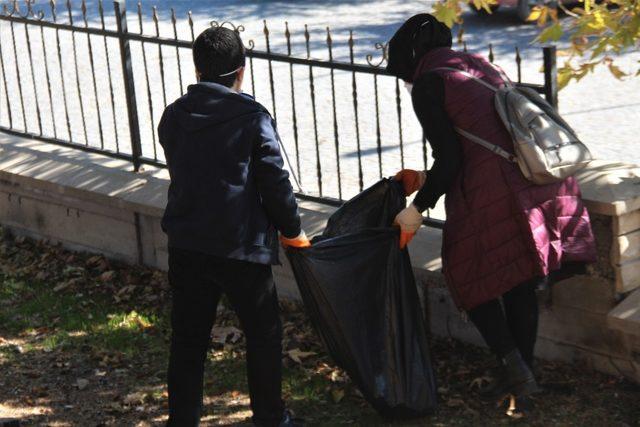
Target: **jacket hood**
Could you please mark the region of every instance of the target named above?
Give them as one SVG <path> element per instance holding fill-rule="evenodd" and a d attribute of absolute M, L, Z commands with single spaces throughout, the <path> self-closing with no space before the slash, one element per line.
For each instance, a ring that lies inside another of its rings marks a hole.
<path fill-rule="evenodd" d="M 268 111 L 251 96 L 246 94 L 240 94 L 220 84 L 209 82 L 200 82 L 189 86 L 186 94 L 174 102 L 173 107 L 174 116 L 180 125 L 187 131 L 196 131 L 204 128 L 233 120 L 241 116 L 259 113 L 268 113 Z"/>

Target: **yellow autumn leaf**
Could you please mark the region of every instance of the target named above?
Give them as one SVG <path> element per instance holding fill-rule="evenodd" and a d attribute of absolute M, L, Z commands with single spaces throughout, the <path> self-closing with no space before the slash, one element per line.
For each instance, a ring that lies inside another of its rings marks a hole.
<path fill-rule="evenodd" d="M 573 72 L 570 68 L 563 67 L 563 68 L 558 70 L 557 78 L 558 86 L 559 89 L 564 89 L 562 88 L 566 87 L 571 80 L 573 76 Z"/>
<path fill-rule="evenodd" d="M 537 6 L 533 8 L 530 14 L 527 18 L 527 21 L 533 22 L 538 20 L 541 17 L 542 13 L 542 8 Z"/>
<path fill-rule="evenodd" d="M 456 5 L 450 2 L 445 3 L 436 3 L 434 6 L 433 14 L 438 20 L 442 22 L 450 28 L 457 22 L 458 18 L 458 13 L 456 9 Z"/>
<path fill-rule="evenodd" d="M 600 31 L 606 28 L 606 26 L 604 18 L 602 11 L 598 10 L 591 14 L 592 18 L 592 20 L 587 24 L 587 28 L 588 28 L 594 31 Z"/>
<path fill-rule="evenodd" d="M 608 66 L 609 70 L 614 77 L 619 80 L 628 75 L 628 74 L 624 72 L 617 66 L 612 62 L 610 62 Z"/>
<path fill-rule="evenodd" d="M 542 31 L 538 37 L 538 40 L 543 43 L 546 43 L 550 41 L 558 41 L 562 37 L 564 32 L 560 23 L 556 22 Z"/>

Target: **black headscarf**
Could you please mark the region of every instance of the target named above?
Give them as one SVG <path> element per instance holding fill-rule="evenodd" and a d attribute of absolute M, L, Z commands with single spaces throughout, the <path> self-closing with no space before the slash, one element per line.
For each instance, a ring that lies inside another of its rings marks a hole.
<path fill-rule="evenodd" d="M 407 20 L 397 31 L 389 42 L 388 49 L 388 61 L 386 69 L 389 73 L 405 81 L 411 82 L 418 64 L 423 55 L 430 50 L 439 47 L 452 47 L 452 37 L 451 30 L 446 25 L 439 21 L 433 16 L 429 14 L 418 14 Z"/>

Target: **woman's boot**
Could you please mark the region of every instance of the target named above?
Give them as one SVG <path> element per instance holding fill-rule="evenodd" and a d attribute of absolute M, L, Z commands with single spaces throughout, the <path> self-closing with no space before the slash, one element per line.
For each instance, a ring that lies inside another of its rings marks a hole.
<path fill-rule="evenodd" d="M 480 395 L 483 400 L 492 401 L 499 400 L 511 394 L 517 397 L 527 396 L 539 390 L 534 376 L 531 370 L 527 364 L 523 359 L 519 351 L 515 349 L 500 360 L 500 366 L 495 370 L 497 371 L 493 381 L 479 391 Z"/>

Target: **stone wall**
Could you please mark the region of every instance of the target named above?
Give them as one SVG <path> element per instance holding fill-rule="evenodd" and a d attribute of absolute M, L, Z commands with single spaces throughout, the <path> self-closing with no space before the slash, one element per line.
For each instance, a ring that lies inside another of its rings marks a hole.
<path fill-rule="evenodd" d="M 73 249 L 103 253 L 111 257 L 162 269 L 167 267 L 166 238 L 160 227 L 160 220 L 166 201 L 168 178 L 166 170 L 152 169 L 137 174 L 130 171 L 130 164 L 101 156 L 59 147 L 0 133 L 0 224 L 18 233 L 60 242 Z M 640 170 L 628 165 L 595 162 L 580 175 L 584 198 L 590 211 L 598 244 L 598 262 L 590 267 L 587 275 L 575 277 L 557 284 L 553 290 L 553 305 L 542 311 L 537 355 L 542 358 L 581 361 L 599 370 L 617 375 L 622 374 L 640 380 L 640 288 L 640 274 L 637 270 L 640 263 Z M 442 275 L 440 253 L 442 234 L 440 230 L 423 227 L 410 244 L 411 258 L 431 333 L 483 345 L 479 334 L 456 308 L 451 299 Z M 300 203 L 304 226 L 310 236 L 320 233 L 334 208 L 307 201 Z M 299 299 L 297 287 L 286 260 L 283 256 L 283 265 L 275 268 L 274 273 L 280 296 Z"/>

